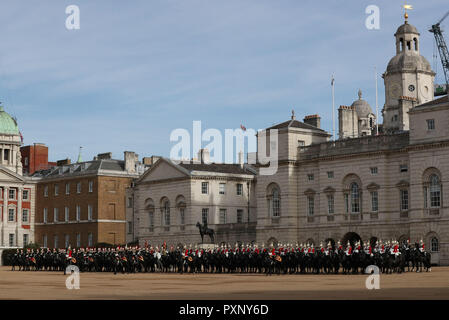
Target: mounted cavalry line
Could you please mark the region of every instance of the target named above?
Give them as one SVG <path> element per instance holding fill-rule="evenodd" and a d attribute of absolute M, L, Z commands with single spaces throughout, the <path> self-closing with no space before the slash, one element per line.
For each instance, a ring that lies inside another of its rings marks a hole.
<path fill-rule="evenodd" d="M 172 273 L 254 273 L 270 275 L 275 274 L 363 274 L 368 266 L 377 266 L 381 273 L 392 273 L 431 271 L 430 254 L 425 251 L 423 242 L 412 245 L 407 241 L 401 244 L 397 241 L 387 242 L 378 241 L 371 245 L 357 241 L 353 246 L 349 240 L 345 247 L 339 241 L 335 246 L 329 241 L 326 248 L 322 243 L 319 248 L 309 244 L 279 244 L 276 248 L 272 245 L 260 247 L 256 244 L 252 245 L 237 245 L 233 248 L 229 245 L 207 249 L 202 249 L 197 246 L 172 247 L 168 249 L 165 244 L 160 247 L 140 247 L 108 249 L 102 248 L 55 250 L 41 249 L 36 251 L 30 250 L 24 251 L 19 249 L 12 259 L 12 270 L 27 271 L 65 271 L 68 266 L 77 266 L 81 272 L 100 272 L 129 273 L 145 272 Z"/>

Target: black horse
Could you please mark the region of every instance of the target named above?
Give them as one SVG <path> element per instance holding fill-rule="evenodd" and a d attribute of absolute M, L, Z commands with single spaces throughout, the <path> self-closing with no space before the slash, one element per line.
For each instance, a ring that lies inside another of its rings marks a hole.
<path fill-rule="evenodd" d="M 204 225 L 202 225 L 198 222 L 197 221 L 196 227 L 200 228 L 199 229 L 200 235 L 201 235 L 202 243 L 204 242 L 204 235 L 209 235 L 210 238 L 212 243 L 214 243 L 214 230 L 207 227 L 207 223 L 204 223 Z"/>

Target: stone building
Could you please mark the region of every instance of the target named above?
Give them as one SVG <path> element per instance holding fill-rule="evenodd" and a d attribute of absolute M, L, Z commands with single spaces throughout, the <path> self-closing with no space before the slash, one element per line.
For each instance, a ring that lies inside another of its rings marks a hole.
<path fill-rule="evenodd" d="M 137 155 L 133 152 L 124 152 L 124 160 L 113 160 L 110 153 L 99 154 L 91 161 L 70 164 L 67 160 L 65 164 L 58 161 L 58 166 L 34 173 L 33 177 L 38 180 L 37 184 L 36 217 L 36 242 L 44 247 L 53 248 L 80 247 L 93 246 L 98 243 L 119 244 L 125 244 L 126 240 L 125 234 L 126 222 L 125 206 L 126 196 L 126 190 L 131 184 L 143 171 L 143 166 L 137 160 Z"/>
<path fill-rule="evenodd" d="M 255 177 L 256 171 L 250 166 L 243 164 L 219 164 L 209 163 L 207 150 L 200 150 L 199 161 L 193 161 L 186 163 L 176 163 L 168 159 L 161 158 L 137 180 L 132 191 L 132 196 L 134 200 L 134 213 L 138 220 L 138 240 L 142 246 L 146 241 L 159 244 L 165 241 L 172 246 L 182 243 L 197 243 L 202 241 L 196 223 L 206 224 L 215 230 L 215 243 L 239 241 L 244 242 L 254 241 L 256 236 L 255 185 Z M 211 240 L 206 236 L 205 242 Z"/>
<path fill-rule="evenodd" d="M 0 106 L 0 213 L 0 257 L 2 249 L 9 248 L 20 247 L 34 241 L 35 194 L 35 182 L 30 178 L 22 175 L 22 167 L 20 149 L 22 142 L 21 135 L 16 120 L 13 118 Z"/>
<path fill-rule="evenodd" d="M 396 55 L 391 59 L 383 76 L 385 83 L 385 104 L 382 112 L 383 118 L 382 130 L 380 134 L 375 129 L 378 120 L 359 89 L 359 99 L 350 105 L 339 108 L 339 140 L 331 141 L 331 135 L 320 127 L 319 115 L 306 116 L 302 122 L 295 119 L 295 114 L 287 121 L 258 132 L 257 137 L 258 148 L 277 153 L 277 172 L 271 175 L 261 174 L 262 166 L 256 165 L 256 175 L 250 166 L 235 166 L 213 164 L 177 164 L 164 158 L 141 177 L 133 190 L 138 227 L 137 237 L 142 245 L 146 241 L 160 243 L 199 242 L 198 230 L 194 227 L 206 208 L 209 225 L 214 228 L 219 236 L 216 241 L 272 243 L 312 243 L 319 246 L 321 242 L 344 242 L 358 240 L 367 242 L 395 240 L 416 242 L 422 240 L 431 252 L 434 263 L 449 265 L 449 192 L 445 192 L 449 187 L 449 101 L 447 96 L 434 100 L 434 73 L 426 59 L 419 54 L 419 32 L 406 21 L 395 32 Z M 241 224 L 234 224 L 236 210 L 244 210 L 248 200 L 250 217 Z M 236 184 L 250 185 L 249 197 L 236 197 L 233 190 Z M 277 130 L 277 142 L 270 141 L 273 130 Z M 220 219 L 222 211 L 227 218 Z M 219 194 L 222 187 L 226 195 Z"/>

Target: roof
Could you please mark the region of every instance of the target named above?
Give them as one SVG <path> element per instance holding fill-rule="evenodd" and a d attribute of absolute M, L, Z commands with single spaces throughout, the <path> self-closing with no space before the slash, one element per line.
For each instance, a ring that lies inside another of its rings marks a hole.
<path fill-rule="evenodd" d="M 115 174 L 113 173 L 129 175 L 129 173 L 125 171 L 125 165 L 123 160 L 104 159 L 95 160 L 86 162 L 69 164 L 68 165 L 56 166 L 49 169 L 37 171 L 31 177 L 46 178 L 50 179 L 53 178 L 67 177 L 83 175 L 88 175 L 104 173 L 108 173 Z"/>
<path fill-rule="evenodd" d="M 387 72 L 401 71 L 405 69 L 411 70 L 415 70 L 417 69 L 422 71 L 433 72 L 430 64 L 426 58 L 418 53 L 414 51 L 403 51 L 392 58 L 389 62 L 387 68 Z"/>
<path fill-rule="evenodd" d="M 19 135 L 19 131 L 18 126 L 16 120 L 11 117 L 8 113 L 4 111 L 3 107 L 0 106 L 0 134 L 4 134 Z"/>
<path fill-rule="evenodd" d="M 411 33 L 415 34 L 420 35 L 416 27 L 410 24 L 409 24 L 406 20 L 405 23 L 398 27 L 397 32 L 396 30 L 395 36 L 400 34 Z"/>
<path fill-rule="evenodd" d="M 414 109 L 417 109 L 425 107 L 431 107 L 439 105 L 448 103 L 449 101 L 448 95 L 446 95 L 444 96 L 439 98 L 422 104 L 415 106 Z"/>
<path fill-rule="evenodd" d="M 255 174 L 254 168 L 253 171 L 246 165 L 242 167 L 238 164 L 232 164 L 212 163 L 208 164 L 204 163 L 196 163 L 192 162 L 190 163 L 179 163 L 178 165 L 187 170 L 191 173 L 193 171 L 213 172 L 231 174 Z"/>
<path fill-rule="evenodd" d="M 309 124 L 304 123 L 295 119 L 293 119 L 278 124 L 266 129 L 267 130 L 273 129 L 290 128 L 294 128 L 307 129 L 322 132 L 327 132 L 324 130 Z"/>

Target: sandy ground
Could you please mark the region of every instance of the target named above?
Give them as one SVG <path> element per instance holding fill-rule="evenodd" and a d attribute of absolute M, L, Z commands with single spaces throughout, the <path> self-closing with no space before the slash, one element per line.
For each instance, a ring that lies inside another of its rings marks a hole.
<path fill-rule="evenodd" d="M 158 299 L 197 299 L 201 300 L 218 299 L 230 299 L 234 300 L 249 299 L 280 299 L 284 300 L 301 299 L 449 299 L 449 267 L 434 267 L 430 273 L 411 273 L 387 275 L 380 275 L 380 290 L 367 290 L 364 283 L 369 275 L 285 275 L 275 276 L 236 274 L 197 274 L 193 275 L 167 274 L 136 274 L 114 275 L 110 273 L 80 273 L 80 290 L 68 290 L 65 285 L 67 277 L 59 272 L 12 272 L 9 267 L 0 267 L 0 299 Z"/>

